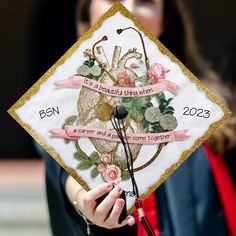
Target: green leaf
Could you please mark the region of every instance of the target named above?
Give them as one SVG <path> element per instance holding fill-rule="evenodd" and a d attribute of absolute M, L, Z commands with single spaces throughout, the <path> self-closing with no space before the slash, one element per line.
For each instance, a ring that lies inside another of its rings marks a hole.
<path fill-rule="evenodd" d="M 160 133 L 165 131 L 159 124 L 158 126 L 154 126 L 152 127 L 153 131 L 150 132 L 154 133 Z"/>
<path fill-rule="evenodd" d="M 175 111 L 168 110 L 164 111 L 164 114 L 169 114 L 173 115 L 175 113 L 173 112 Z"/>
<path fill-rule="evenodd" d="M 97 165 L 102 164 L 104 163 L 99 159 L 96 163 Z"/>
<path fill-rule="evenodd" d="M 144 107 L 146 103 L 146 99 L 144 98 L 135 98 L 133 101 L 134 105 L 137 110 L 139 110 L 143 107 Z"/>
<path fill-rule="evenodd" d="M 143 128 L 147 128 L 149 126 L 149 122 L 145 119 L 143 121 Z"/>
<path fill-rule="evenodd" d="M 159 108 L 162 114 L 163 113 L 165 109 L 165 105 L 164 107 L 161 103 L 159 107 Z"/>
<path fill-rule="evenodd" d="M 132 101 L 128 102 L 122 103 L 127 110 L 130 110 L 134 105 Z"/>
<path fill-rule="evenodd" d="M 174 109 L 173 107 L 169 106 L 165 108 L 163 113 L 166 114 L 172 114 L 173 115 L 175 110 Z"/>
<path fill-rule="evenodd" d="M 93 79 L 98 81 L 99 77 L 100 79 L 100 74 L 99 76 L 93 76 Z"/>
<path fill-rule="evenodd" d="M 147 107 L 153 107 L 153 104 L 150 102 L 148 102 L 147 105 Z"/>
<path fill-rule="evenodd" d="M 88 61 L 87 59 L 84 63 L 84 65 L 88 65 L 86 66 L 91 67 L 94 65 L 95 59 L 91 57 L 90 56 Z"/>
<path fill-rule="evenodd" d="M 93 152 L 90 156 L 90 160 L 94 163 L 96 163 L 100 158 L 99 159 L 99 154 L 97 152 Z"/>
<path fill-rule="evenodd" d="M 74 122 L 75 125 L 79 125 L 80 123 L 80 121 L 77 117 L 75 124 Z"/>
<path fill-rule="evenodd" d="M 88 66 L 89 67 L 90 67 L 90 63 L 87 59 L 84 63 L 84 65 Z"/>
<path fill-rule="evenodd" d="M 132 102 L 132 98 L 128 97 L 123 97 L 122 99 L 122 103 L 127 103 Z"/>
<path fill-rule="evenodd" d="M 145 98 L 146 102 L 150 102 L 152 98 L 151 96 L 146 96 Z"/>
<path fill-rule="evenodd" d="M 74 115 L 69 117 L 68 117 L 65 122 L 65 125 L 74 125 L 72 124 L 76 121 L 77 117 L 78 116 Z"/>
<path fill-rule="evenodd" d="M 68 144 L 72 141 L 70 139 L 64 139 L 66 144 Z"/>
<path fill-rule="evenodd" d="M 89 158 L 85 152 L 83 152 L 80 148 L 74 155 L 74 157 L 78 160 L 88 160 Z"/>
<path fill-rule="evenodd" d="M 158 92 L 157 97 L 160 101 L 161 99 L 166 100 L 165 94 L 162 92 L 160 93 L 159 94 Z"/>
<path fill-rule="evenodd" d="M 127 163 L 124 161 L 123 161 L 119 163 L 119 166 L 121 170 L 123 170 L 127 169 Z"/>
<path fill-rule="evenodd" d="M 141 110 L 140 110 L 143 115 L 145 114 L 146 108 L 144 107 L 142 107 Z"/>
<path fill-rule="evenodd" d="M 175 111 L 175 110 L 172 106 L 168 106 L 166 109 L 166 110 Z"/>
<path fill-rule="evenodd" d="M 91 177 L 94 178 L 96 178 L 97 177 L 99 173 L 97 169 L 98 168 L 94 168 L 91 173 Z"/>
<path fill-rule="evenodd" d="M 85 170 L 90 168 L 93 164 L 93 163 L 88 160 L 85 160 L 81 162 L 77 167 L 77 169 L 81 170 Z"/>
<path fill-rule="evenodd" d="M 123 181 L 130 179 L 130 175 L 128 170 L 124 170 L 122 173 L 122 176 L 121 177 Z"/>
<path fill-rule="evenodd" d="M 162 105 L 166 104 L 164 105 L 167 106 L 167 101 L 164 99 L 160 99 L 160 104 L 164 104 Z"/>
<path fill-rule="evenodd" d="M 171 98 L 167 100 L 169 106 L 169 103 L 174 99 L 172 98 Z"/>
<path fill-rule="evenodd" d="M 124 86 L 120 84 L 116 84 L 113 86 L 118 87 L 124 87 Z"/>
<path fill-rule="evenodd" d="M 143 118 L 142 117 L 140 110 L 139 112 L 134 106 L 131 110 L 131 115 L 134 120 L 139 121 Z"/>

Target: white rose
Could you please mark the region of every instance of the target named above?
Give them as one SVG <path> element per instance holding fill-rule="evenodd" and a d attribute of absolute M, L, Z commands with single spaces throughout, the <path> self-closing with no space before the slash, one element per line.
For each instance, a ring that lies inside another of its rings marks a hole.
<path fill-rule="evenodd" d="M 160 122 L 160 126 L 165 130 L 173 130 L 178 126 L 178 122 L 175 116 L 174 116 L 170 114 L 166 114 L 162 116 L 161 115 Z"/>
<path fill-rule="evenodd" d="M 160 120 L 161 114 L 160 110 L 158 108 L 154 107 L 148 107 L 145 112 L 145 116 L 144 114 L 146 120 L 151 123 L 158 122 Z"/>
<path fill-rule="evenodd" d="M 90 73 L 95 76 L 99 76 L 101 73 L 101 68 L 99 66 L 95 66 L 95 65 L 90 68 Z"/>
<path fill-rule="evenodd" d="M 79 67 L 79 74 L 83 76 L 86 76 L 90 74 L 90 69 L 87 65 L 83 65 Z"/>

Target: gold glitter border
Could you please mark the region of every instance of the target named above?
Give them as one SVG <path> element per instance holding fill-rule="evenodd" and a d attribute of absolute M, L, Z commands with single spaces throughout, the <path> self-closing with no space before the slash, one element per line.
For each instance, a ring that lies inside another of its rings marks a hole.
<path fill-rule="evenodd" d="M 25 93 L 7 112 L 33 137 L 59 164 L 78 182 L 88 191 L 89 187 L 88 186 L 81 176 L 77 175 L 76 171 L 70 167 L 66 166 L 59 154 L 55 152 L 55 150 L 46 144 L 43 138 L 39 135 L 27 124 L 22 121 L 17 115 L 16 110 L 23 106 L 27 101 L 31 99 L 31 96 L 38 92 L 40 87 L 49 77 L 53 75 L 57 67 L 63 64 L 74 52 L 80 45 L 84 41 L 92 37 L 93 33 L 100 28 L 104 21 L 110 17 L 114 15 L 119 11 L 123 15 L 133 21 L 136 27 L 146 35 L 150 40 L 154 41 L 161 52 L 166 55 L 174 62 L 179 65 L 183 72 L 191 81 L 197 85 L 198 89 L 205 92 L 205 93 L 210 100 L 220 106 L 224 113 L 224 115 L 222 119 L 212 124 L 202 137 L 196 140 L 195 144 L 188 150 L 183 152 L 179 161 L 166 170 L 164 174 L 161 176 L 160 180 L 149 188 L 146 193 L 140 196 L 142 200 L 143 200 L 160 186 L 182 163 L 205 141 L 217 127 L 218 127 L 232 114 L 227 107 L 200 81 L 162 44 L 155 36 L 151 34 L 147 28 L 141 24 L 139 20 L 133 15 L 118 1 L 113 4 L 113 5 L 98 21 L 95 25 L 94 25 L 70 48 L 48 71 Z M 127 210 L 129 214 L 134 210 L 134 206 Z"/>

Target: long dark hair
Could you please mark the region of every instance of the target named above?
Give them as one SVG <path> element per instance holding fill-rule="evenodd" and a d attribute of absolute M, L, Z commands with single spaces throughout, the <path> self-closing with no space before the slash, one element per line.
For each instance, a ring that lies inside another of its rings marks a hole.
<path fill-rule="evenodd" d="M 185 4 L 183 0 L 163 0 L 164 7 L 163 32 L 159 40 L 183 63 L 200 79 L 226 103 L 231 107 L 233 106 L 233 100 L 227 87 L 221 83 L 216 73 L 213 72 L 200 54 L 197 45 L 194 35 L 192 21 Z M 236 120 L 234 116 L 225 123 L 223 128 L 218 129 L 218 134 L 217 132 L 208 140 L 216 153 L 222 153 L 236 144 L 235 132 Z M 77 19 L 78 29 L 83 28 L 83 30 L 87 30 L 90 26 L 90 20 L 89 9 L 92 0 L 79 0 L 77 8 Z"/>
<path fill-rule="evenodd" d="M 163 24 L 164 31 L 159 39 L 177 58 L 189 67 L 198 76 L 202 77 L 207 68 L 202 58 L 198 52 L 196 42 L 193 33 L 190 17 L 187 13 L 188 12 L 185 6 L 181 0 L 164 0 L 164 20 Z M 77 15 L 77 22 L 85 27 L 85 29 L 90 27 L 90 20 L 89 11 L 91 0 L 80 0 L 78 4 Z"/>

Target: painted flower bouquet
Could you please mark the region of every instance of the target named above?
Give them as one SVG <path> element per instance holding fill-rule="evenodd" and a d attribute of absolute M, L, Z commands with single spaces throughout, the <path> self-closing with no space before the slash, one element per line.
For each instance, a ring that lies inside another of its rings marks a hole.
<path fill-rule="evenodd" d="M 169 71 L 162 64 L 155 62 L 150 66 L 142 36 L 139 31 L 131 27 L 124 29 L 118 29 L 116 33 L 120 34 L 126 30 L 135 30 L 138 34 L 143 44 L 144 58 L 143 62 L 143 54 L 138 52 L 136 48 L 132 48 L 120 57 L 122 48 L 116 44 L 114 50 L 111 65 L 108 61 L 106 54 L 102 46 L 97 46 L 100 42 L 109 40 L 107 36 L 96 42 L 91 49 L 85 49 L 84 54 L 86 59 L 83 64 L 78 67 L 78 73 L 74 76 L 86 78 L 104 85 L 112 86 L 119 89 L 140 89 L 149 86 L 158 85 L 158 91 L 146 96 L 129 96 L 121 97 L 111 96 L 89 88 L 85 86 L 81 88 L 77 104 L 79 114 L 66 119 L 65 125 L 80 125 L 84 126 L 110 128 L 110 117 L 116 105 L 121 104 L 127 109 L 128 115 L 125 120 L 125 126 L 128 132 L 135 133 L 163 133 L 172 131 L 178 126 L 178 122 L 174 114 L 175 110 L 170 104 L 173 98 L 167 99 L 163 91 L 164 89 L 168 89 L 176 94 L 178 90 L 178 86 L 172 82 L 168 81 L 166 77 Z M 120 142 L 106 141 L 102 139 L 90 137 L 90 140 L 96 150 L 91 155 L 87 155 L 80 147 L 78 140 L 75 140 L 77 151 L 74 156 L 79 162 L 77 169 L 80 170 L 91 169 L 91 177 L 96 178 L 100 173 L 105 181 L 117 184 L 120 180 L 124 181 L 130 179 L 124 152 L 120 147 Z M 163 148 L 169 141 L 161 143 L 152 158 L 142 165 L 135 168 L 134 172 L 141 170 L 152 163 L 158 156 Z M 136 161 L 142 146 L 140 143 L 132 143 L 130 147 Z M 64 81 L 58 82 L 57 86 L 61 87 L 70 86 L 76 86 L 77 79 L 74 77 L 69 80 L 70 85 Z M 132 60 L 136 60 L 136 62 L 128 62 Z M 128 93 L 129 90 L 124 90 Z M 130 93 L 134 90 L 130 90 Z"/>

